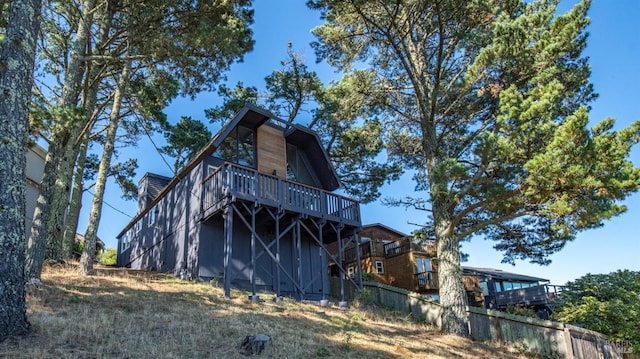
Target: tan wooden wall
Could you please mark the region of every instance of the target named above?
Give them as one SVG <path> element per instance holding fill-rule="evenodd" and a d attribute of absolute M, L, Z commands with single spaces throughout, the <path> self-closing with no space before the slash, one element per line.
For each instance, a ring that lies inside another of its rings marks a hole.
<path fill-rule="evenodd" d="M 274 174 L 274 170 L 278 177 L 286 178 L 287 169 L 286 150 L 286 143 L 283 132 L 279 129 L 266 125 L 258 127 L 257 134 L 257 149 L 258 171 L 269 174 Z"/>

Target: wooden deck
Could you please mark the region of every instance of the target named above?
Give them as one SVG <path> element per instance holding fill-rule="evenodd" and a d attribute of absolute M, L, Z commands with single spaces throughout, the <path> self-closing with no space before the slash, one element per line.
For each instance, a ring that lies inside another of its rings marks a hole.
<path fill-rule="evenodd" d="M 231 201 L 242 200 L 281 209 L 290 212 L 298 213 L 352 226 L 360 226 L 360 210 L 358 201 L 324 190 L 259 172 L 257 170 L 229 163 L 225 163 L 203 181 L 202 211 L 206 217 L 215 214 Z"/>
<path fill-rule="evenodd" d="M 415 273 L 414 276 L 415 290 L 413 291 L 419 292 L 427 290 L 436 290 L 439 288 L 438 283 L 438 279 L 437 272 L 433 271 L 424 271 L 426 272 Z"/>
<path fill-rule="evenodd" d="M 381 241 L 372 241 L 364 243 L 360 245 L 360 258 L 377 257 L 391 257 L 404 254 L 409 252 L 420 253 L 424 253 L 430 255 L 436 255 L 436 248 L 434 243 L 415 243 L 412 241 L 412 237 L 404 237 L 391 242 L 385 243 Z M 355 247 L 350 247 L 344 251 L 343 258 L 343 262 L 348 263 L 356 260 L 356 256 Z"/>

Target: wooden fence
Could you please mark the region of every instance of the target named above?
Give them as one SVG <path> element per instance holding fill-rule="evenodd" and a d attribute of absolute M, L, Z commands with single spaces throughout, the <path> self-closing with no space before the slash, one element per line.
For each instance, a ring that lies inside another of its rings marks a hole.
<path fill-rule="evenodd" d="M 473 307 L 468 307 L 471 335 L 474 340 L 483 341 L 492 341 L 517 345 L 528 351 L 540 354 L 546 357 L 557 358 L 602 359 L 617 359 L 622 357 L 611 344 L 607 341 L 605 336 L 599 333 L 563 323 L 515 315 L 497 311 Z M 440 329 L 442 308 L 438 303 L 427 297 L 398 288 L 375 282 L 363 282 L 364 296 L 381 306 L 404 313 L 410 313 L 414 319 L 425 322 Z M 355 286 L 345 282 L 345 300 L 353 300 L 358 294 Z M 339 279 L 331 277 L 331 295 L 339 294 Z"/>

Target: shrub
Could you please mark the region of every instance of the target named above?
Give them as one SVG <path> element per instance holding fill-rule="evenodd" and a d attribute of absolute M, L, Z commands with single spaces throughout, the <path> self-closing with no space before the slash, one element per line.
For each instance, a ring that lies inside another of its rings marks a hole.
<path fill-rule="evenodd" d="M 111 266 L 115 266 L 117 262 L 117 250 L 112 248 L 107 248 L 105 252 L 102 254 L 101 259 L 101 263 L 104 265 Z"/>

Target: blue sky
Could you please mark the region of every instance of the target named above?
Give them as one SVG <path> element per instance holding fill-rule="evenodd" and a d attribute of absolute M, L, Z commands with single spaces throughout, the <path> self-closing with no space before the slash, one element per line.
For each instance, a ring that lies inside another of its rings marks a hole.
<path fill-rule="evenodd" d="M 589 29 L 590 35 L 586 52 L 592 66 L 592 81 L 600 97 L 592 104 L 591 119 L 594 123 L 607 117 L 617 118 L 616 129 L 621 128 L 640 118 L 640 28 L 635 24 L 640 11 L 640 0 L 594 0 L 589 15 L 592 21 Z M 640 270 L 640 225 L 640 194 L 635 194 L 624 202 L 628 207 L 628 212 L 605 223 L 602 228 L 581 233 L 560 252 L 551 256 L 552 262 L 549 266 L 539 266 L 520 261 L 514 266 L 501 263 L 502 255 L 494 250 L 490 241 L 477 239 L 463 245 L 463 251 L 469 254 L 469 261 L 463 265 L 496 268 L 546 278 L 555 284 L 563 284 L 589 273 L 607 273 L 620 269 Z M 303 52 L 310 68 L 316 71 L 325 83 L 339 78 L 332 68 L 323 63 L 315 65 L 315 57 L 309 45 L 314 39 L 310 32 L 313 27 L 321 24 L 319 13 L 309 10 L 301 0 L 255 0 L 254 38 L 256 43 L 253 51 L 246 55 L 243 63 L 234 64 L 227 75 L 230 86 L 240 81 L 249 86 L 264 87 L 264 76 L 281 67 L 280 61 L 286 58 L 287 45 L 290 40 L 295 49 Z M 110 182 L 104 200 L 118 210 L 105 205 L 98 236 L 110 247 L 116 247 L 115 237 L 135 213 L 137 204 L 120 200 L 120 191 Z M 386 207 L 377 202 L 362 206 L 363 224 L 382 223 L 408 234 L 418 227 L 409 223 L 425 223 L 425 212 Z M 122 153 L 121 160 L 137 155 L 139 166 L 135 180 L 139 180 L 147 171 L 170 176 L 171 171 L 156 152 L 148 138 L 142 138 L 138 147 Z M 203 94 L 194 99 L 177 99 L 166 111 L 171 122 L 185 115 L 205 121 L 203 110 L 221 103 L 215 94 Z M 383 196 L 405 197 L 407 190 L 414 187 L 409 177 L 383 187 Z M 79 231 L 84 231 L 91 197 L 85 197 Z M 635 166 L 640 166 L 640 147 L 636 147 L 631 155 Z M 563 0 L 558 10 L 565 11 L 577 2 Z M 160 146 L 163 141 L 161 135 L 153 138 Z M 213 133 L 218 129 L 211 127 Z"/>

